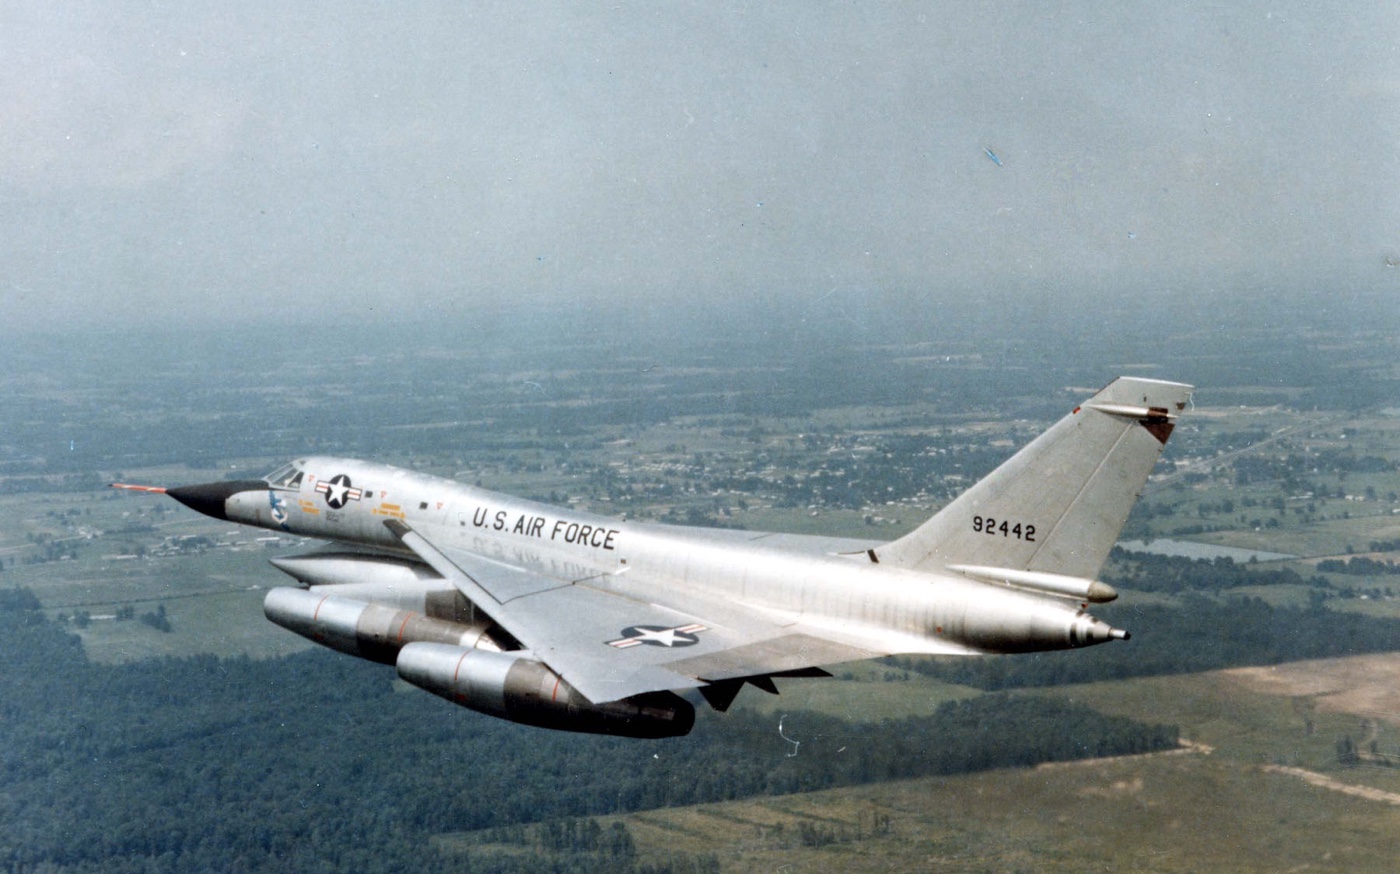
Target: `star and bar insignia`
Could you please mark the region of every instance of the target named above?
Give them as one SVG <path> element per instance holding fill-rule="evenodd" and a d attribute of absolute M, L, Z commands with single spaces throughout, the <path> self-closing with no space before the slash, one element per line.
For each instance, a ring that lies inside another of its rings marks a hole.
<path fill-rule="evenodd" d="M 323 480 L 315 483 L 315 490 L 325 496 L 326 504 L 332 509 L 340 509 L 349 500 L 359 501 L 362 497 L 362 490 L 352 487 L 350 478 L 344 474 L 340 474 L 327 481 Z"/>
<path fill-rule="evenodd" d="M 620 639 L 607 641 L 608 645 L 621 649 L 642 645 L 670 647 L 682 647 L 694 645 L 699 642 L 698 633 L 708 629 L 703 624 L 689 624 L 675 627 L 663 627 L 650 625 L 632 626 L 622 629 Z"/>

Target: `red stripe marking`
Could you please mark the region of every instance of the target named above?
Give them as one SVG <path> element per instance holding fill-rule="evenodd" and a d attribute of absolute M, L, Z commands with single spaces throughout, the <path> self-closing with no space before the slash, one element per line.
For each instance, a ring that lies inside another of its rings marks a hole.
<path fill-rule="evenodd" d="M 322 598 L 313 612 L 313 627 L 312 631 L 314 639 L 320 642 L 324 642 L 325 636 L 322 631 L 314 627 L 315 623 L 318 622 L 320 608 L 330 596 L 328 595 Z"/>
<path fill-rule="evenodd" d="M 562 678 L 561 678 L 556 675 L 556 682 L 552 691 L 551 696 L 551 701 L 557 701 L 557 694 L 559 686 L 562 682 Z"/>
<path fill-rule="evenodd" d="M 470 651 L 464 653 L 459 658 L 458 662 L 454 670 L 453 686 L 455 691 L 460 671 L 461 664 L 470 653 Z"/>
<path fill-rule="evenodd" d="M 112 483 L 110 487 L 118 489 L 131 490 L 162 494 L 168 492 L 165 487 L 148 486 L 131 484 L 117 483 Z"/>
<path fill-rule="evenodd" d="M 403 634 L 407 624 L 412 618 L 416 614 L 412 612 L 409 612 L 401 625 L 397 635 L 397 640 L 401 645 L 403 642 Z"/>

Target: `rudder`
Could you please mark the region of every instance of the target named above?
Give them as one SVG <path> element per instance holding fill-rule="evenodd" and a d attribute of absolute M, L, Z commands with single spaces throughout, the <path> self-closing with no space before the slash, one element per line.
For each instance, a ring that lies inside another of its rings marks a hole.
<path fill-rule="evenodd" d="M 941 571 L 950 566 L 985 566 L 1090 579 L 1098 573 L 1120 533 L 1128 515 L 1193 389 L 1186 384 L 1122 376 L 1090 398 L 911 533 L 873 551 L 880 563 L 926 571 Z"/>

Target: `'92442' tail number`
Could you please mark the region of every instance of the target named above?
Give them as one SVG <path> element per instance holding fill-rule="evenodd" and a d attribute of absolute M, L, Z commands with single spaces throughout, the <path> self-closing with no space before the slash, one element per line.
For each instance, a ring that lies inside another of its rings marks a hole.
<path fill-rule="evenodd" d="M 1035 542 L 1036 529 L 1034 525 L 1002 519 L 1003 520 L 977 515 L 972 518 L 973 530 L 978 533 L 983 533 L 994 536 L 998 535 L 1008 538 L 1022 540 L 1028 542 Z"/>

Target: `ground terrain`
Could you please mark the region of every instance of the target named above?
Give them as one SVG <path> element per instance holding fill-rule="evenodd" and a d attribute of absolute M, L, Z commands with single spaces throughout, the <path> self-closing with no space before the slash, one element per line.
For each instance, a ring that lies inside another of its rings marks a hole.
<path fill-rule="evenodd" d="M 27 588 L 101 662 L 132 662 L 163 655 L 276 656 L 312 646 L 261 618 L 262 594 L 286 580 L 264 560 L 305 544 L 199 517 L 163 498 L 104 489 L 109 480 L 174 484 L 262 474 L 292 456 L 317 452 L 367 456 L 526 496 L 634 518 L 889 540 L 911 528 L 1119 371 L 1198 381 L 1201 386 L 1123 535 L 1290 555 L 1257 566 L 1295 569 L 1307 582 L 1193 593 L 1400 617 L 1400 396 L 1394 394 L 1393 335 L 1340 332 L 1303 338 L 1295 360 L 1277 335 L 1260 335 L 1237 349 L 1202 355 L 1192 367 L 1114 365 L 1114 359 L 1059 365 L 1054 348 L 971 349 L 964 341 L 871 344 L 847 356 L 883 377 L 842 382 L 811 353 L 782 363 L 753 348 L 679 353 L 660 347 L 612 357 L 525 348 L 507 354 L 448 347 L 275 361 L 229 374 L 166 362 L 153 386 L 136 384 L 150 366 L 117 367 L 77 358 L 77 378 L 49 377 L 43 355 L 14 348 L 3 381 L 10 405 L 0 452 L 0 586 Z M 642 861 L 710 859 L 726 870 L 901 870 L 1389 871 L 1400 826 L 1400 654 L 1381 654 L 1026 690 L 1016 694 L 1061 696 L 1107 713 L 1178 726 L 1188 744 L 1173 753 L 898 782 L 599 818 L 626 824 Z M 857 722 L 926 714 L 942 702 L 983 694 L 880 663 L 837 666 L 834 680 L 785 682 L 778 698 L 747 689 L 738 703 L 779 721 L 787 711 L 816 710 Z M 448 833 L 437 839 L 449 853 L 520 853 L 482 833 Z M 1186 593 L 1123 590 L 1122 604 L 1178 604 Z M 1051 364 L 1036 372 L 1014 369 L 1027 356 Z M 1320 376 L 1299 362 L 1312 354 Z"/>

